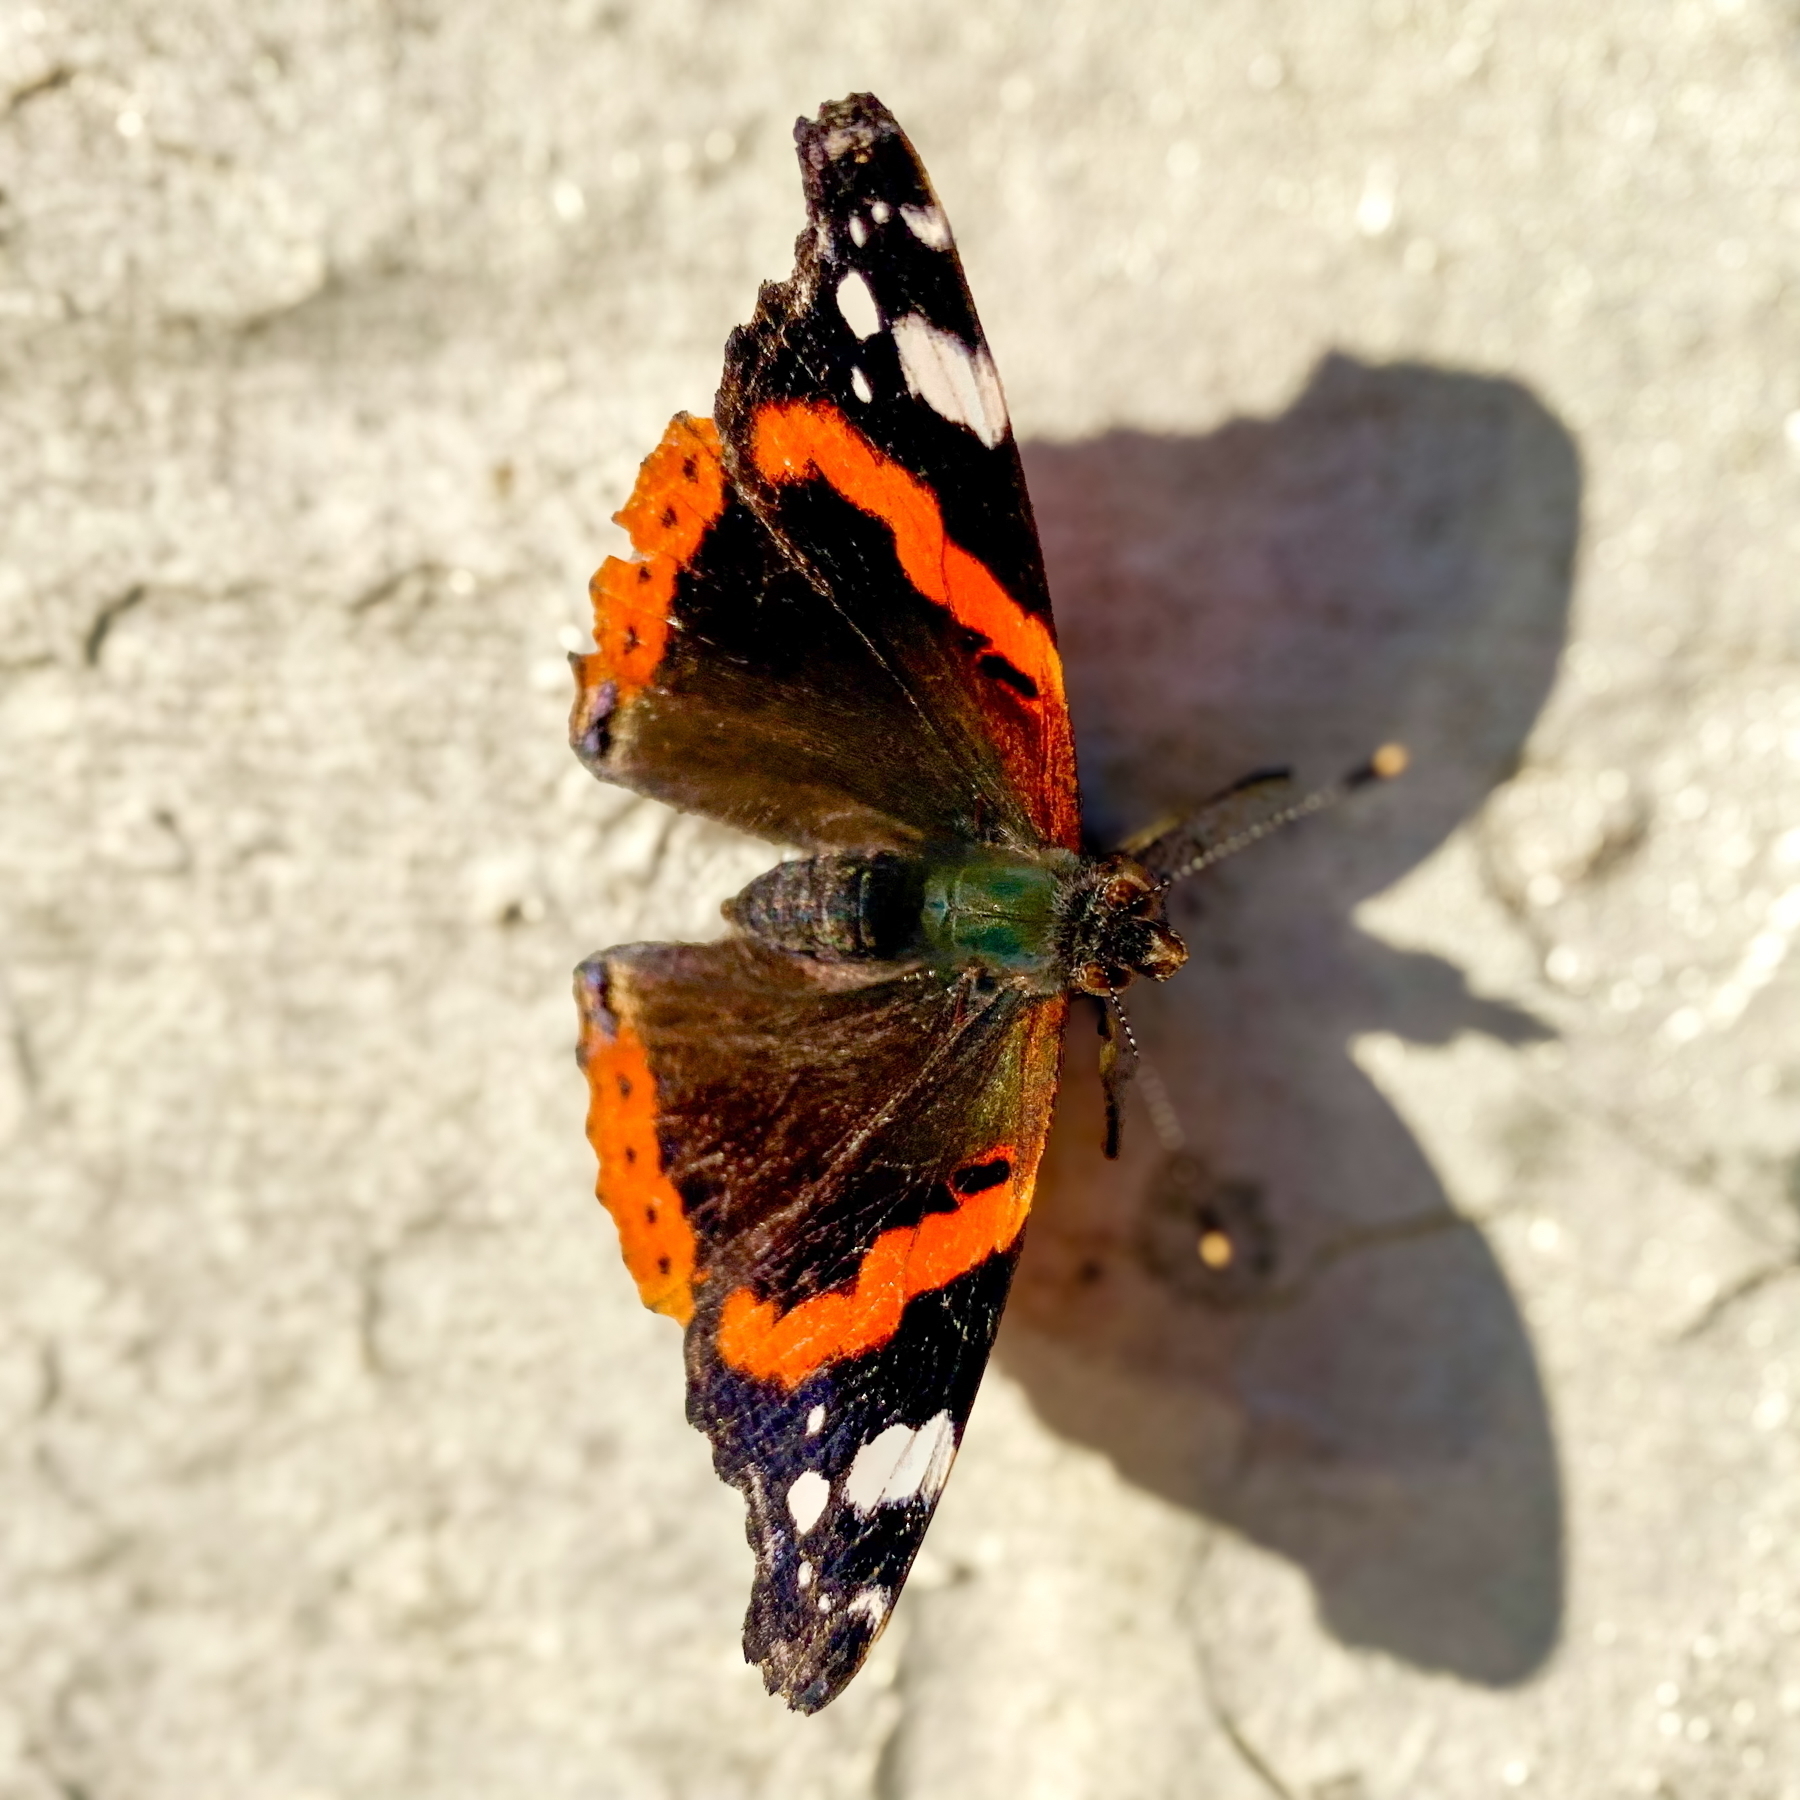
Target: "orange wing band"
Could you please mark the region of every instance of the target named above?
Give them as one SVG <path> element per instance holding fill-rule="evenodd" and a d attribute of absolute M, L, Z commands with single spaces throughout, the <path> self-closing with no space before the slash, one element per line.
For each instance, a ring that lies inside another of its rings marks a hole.
<path fill-rule="evenodd" d="M 864 1353 L 893 1337 L 909 1299 L 942 1287 L 1014 1242 L 1029 1210 L 1036 1174 L 1036 1164 L 1014 1168 L 1007 1181 L 963 1199 L 954 1211 L 927 1214 L 917 1226 L 883 1231 L 864 1255 L 853 1289 L 814 1296 L 781 1314 L 773 1301 L 760 1301 L 748 1287 L 734 1290 L 723 1303 L 718 1329 L 718 1349 L 725 1362 L 758 1379 L 776 1382 L 791 1390 L 824 1364 Z M 988 1151 L 983 1160 L 1015 1157 L 1011 1145 Z"/>
<path fill-rule="evenodd" d="M 1036 744 L 1021 747 L 1031 763 L 1020 786 L 1046 839 L 1072 848 L 1080 840 L 1073 751 L 1060 655 L 1046 621 L 1024 609 L 977 558 L 948 539 L 940 507 L 926 484 L 883 455 L 837 409 L 820 403 L 788 402 L 766 404 L 755 413 L 753 460 L 762 477 L 778 484 L 821 477 L 849 502 L 890 526 L 903 572 L 918 591 L 984 640 L 1035 687 L 1037 698 L 1026 703 L 1038 726 Z"/>
<path fill-rule="evenodd" d="M 615 1219 L 624 1260 L 645 1306 L 687 1325 L 694 1311 L 696 1240 L 678 1192 L 663 1169 L 656 1128 L 657 1106 L 656 1086 L 641 1039 L 624 1020 L 618 1020 L 612 1032 L 584 1009 L 578 1055 L 591 1087 L 586 1132 L 600 1162 L 596 1195 Z"/>
<path fill-rule="evenodd" d="M 971 1161 L 990 1162 L 1003 1157 L 1012 1165 L 1005 1181 L 961 1198 L 953 1211 L 927 1213 L 917 1225 L 882 1231 L 864 1255 L 854 1283 L 847 1289 L 814 1296 L 783 1312 L 745 1286 L 733 1290 L 724 1300 L 719 1317 L 717 1345 L 723 1361 L 743 1372 L 791 1390 L 823 1366 L 875 1349 L 894 1335 L 909 1300 L 943 1287 L 1015 1243 L 1029 1213 L 1055 1095 L 1065 1006 L 1045 1005 L 1032 1017 L 1020 1048 L 1021 1088 L 1030 1135 L 1018 1152 L 1010 1145 L 997 1146 Z"/>
<path fill-rule="evenodd" d="M 648 686 L 666 650 L 676 579 L 724 508 L 726 491 L 717 430 L 712 421 L 682 413 L 671 421 L 660 444 L 643 462 L 631 499 L 615 517 L 628 531 L 637 557 L 629 561 L 609 557 L 589 583 L 594 612 L 595 652 L 576 658 L 579 684 L 584 693 L 608 682 L 616 683 L 615 704 Z"/>

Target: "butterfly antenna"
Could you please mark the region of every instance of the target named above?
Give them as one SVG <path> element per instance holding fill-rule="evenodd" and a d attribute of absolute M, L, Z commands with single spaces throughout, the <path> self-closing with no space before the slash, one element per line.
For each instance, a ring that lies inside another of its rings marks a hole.
<path fill-rule="evenodd" d="M 1335 805 L 1360 788 L 1397 777 L 1407 769 L 1410 755 L 1402 745 L 1392 743 L 1381 746 L 1365 761 L 1333 782 L 1209 840 L 1208 826 L 1214 822 L 1214 805 L 1231 804 L 1235 810 L 1242 806 L 1242 795 L 1253 786 L 1274 785 L 1281 777 L 1256 777 L 1229 790 L 1219 803 L 1208 804 L 1195 819 L 1173 829 L 1144 851 L 1144 860 L 1154 868 L 1166 860 L 1166 850 L 1186 838 L 1192 853 L 1161 875 L 1158 885 L 1160 891 L 1241 851 L 1296 822 Z M 1155 853 L 1164 848 L 1164 858 Z"/>
<path fill-rule="evenodd" d="M 1150 1059 L 1140 1057 L 1134 1079 L 1149 1112 L 1155 1133 L 1164 1152 L 1172 1157 L 1188 1149 L 1187 1139 L 1167 1086 L 1155 1064 Z"/>

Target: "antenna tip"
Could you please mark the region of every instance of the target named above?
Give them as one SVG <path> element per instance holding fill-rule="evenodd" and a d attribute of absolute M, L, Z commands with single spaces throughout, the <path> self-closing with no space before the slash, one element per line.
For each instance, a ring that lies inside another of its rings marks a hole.
<path fill-rule="evenodd" d="M 1410 757 L 1405 747 L 1397 742 L 1381 745 L 1370 757 L 1368 767 L 1371 775 L 1377 779 L 1384 780 L 1392 779 L 1404 773 L 1409 765 Z"/>

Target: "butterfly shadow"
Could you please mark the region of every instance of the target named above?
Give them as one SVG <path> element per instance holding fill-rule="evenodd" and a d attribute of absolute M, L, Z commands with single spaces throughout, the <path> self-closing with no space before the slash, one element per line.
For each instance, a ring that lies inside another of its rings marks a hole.
<path fill-rule="evenodd" d="M 1323 1620 L 1339 1639 L 1490 1685 L 1522 1681 L 1548 1657 L 1560 1630 L 1564 1583 L 1561 1482 L 1544 1392 L 1525 1323 L 1484 1234 L 1455 1210 L 1412 1134 L 1349 1053 L 1363 1033 L 1434 1045 L 1473 1031 L 1513 1044 L 1548 1035 L 1529 1013 L 1474 995 L 1451 962 L 1387 946 L 1355 925 L 1352 909 L 1420 864 L 1511 770 L 1548 690 L 1565 633 L 1582 484 L 1568 431 L 1519 384 L 1422 365 L 1370 366 L 1332 355 L 1286 413 L 1187 438 L 1119 432 L 1081 443 L 1026 447 L 1070 677 L 1090 822 L 1115 839 L 1259 766 L 1290 762 L 1306 781 L 1330 778 L 1390 739 L 1412 751 L 1409 774 L 1204 876 L 1171 910 L 1193 959 L 1167 988 L 1131 996 L 1152 1079 L 1129 1105 L 1125 1158 L 1104 1163 L 1090 1014 L 1075 1015 L 1060 1115 L 999 1353 L 1052 1428 L 1104 1451 L 1127 1477 L 1288 1557 L 1309 1575 Z M 1180 1138 L 1151 1128 L 1159 1088 Z"/>

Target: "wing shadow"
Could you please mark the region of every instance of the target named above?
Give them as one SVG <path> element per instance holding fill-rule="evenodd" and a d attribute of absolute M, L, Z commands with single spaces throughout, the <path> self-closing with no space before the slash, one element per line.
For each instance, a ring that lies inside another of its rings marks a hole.
<path fill-rule="evenodd" d="M 1419 864 L 1512 768 L 1548 690 L 1565 633 L 1582 484 L 1571 436 L 1527 389 L 1505 380 L 1418 365 L 1371 366 L 1333 355 L 1283 416 L 1234 422 L 1201 438 L 1117 432 L 1081 443 L 1025 447 L 1072 687 L 1089 815 L 1099 835 L 1121 835 L 1257 766 L 1289 761 L 1308 780 L 1330 777 L 1391 738 L 1413 751 L 1408 777 L 1219 870 L 1176 911 L 1194 960 L 1165 990 L 1134 997 L 1133 1019 L 1179 1117 L 1189 1153 L 1170 1161 L 1135 1102 L 1124 1161 L 1103 1163 L 1093 1052 L 1079 1035 L 1000 1352 L 1051 1426 L 1105 1452 L 1126 1476 L 1289 1557 L 1310 1576 L 1323 1620 L 1340 1639 L 1488 1684 L 1519 1682 L 1545 1661 L 1560 1631 L 1564 1583 L 1560 1477 L 1545 1397 L 1525 1324 L 1482 1234 L 1460 1221 L 1412 1135 L 1346 1053 L 1355 1034 L 1378 1030 L 1429 1043 L 1475 1029 L 1515 1042 L 1545 1033 L 1530 1015 L 1473 996 L 1450 963 L 1395 951 L 1356 929 L 1351 909 Z M 1194 1252 L 1209 1221 L 1233 1240 L 1231 1268 L 1210 1273 Z"/>

